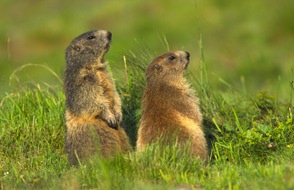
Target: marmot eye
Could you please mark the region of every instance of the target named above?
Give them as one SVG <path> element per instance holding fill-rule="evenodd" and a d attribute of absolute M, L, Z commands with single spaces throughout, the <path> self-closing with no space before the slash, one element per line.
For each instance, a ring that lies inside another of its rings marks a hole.
<path fill-rule="evenodd" d="M 170 60 L 172 60 L 176 59 L 176 57 L 172 55 L 168 56 L 169 61 Z"/>
<path fill-rule="evenodd" d="M 92 36 L 88 36 L 87 39 L 90 40 L 96 38 L 95 36 L 91 35 Z"/>

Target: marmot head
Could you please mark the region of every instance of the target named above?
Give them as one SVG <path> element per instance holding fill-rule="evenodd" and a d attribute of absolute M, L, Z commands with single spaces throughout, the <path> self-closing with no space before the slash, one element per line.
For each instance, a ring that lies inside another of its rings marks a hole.
<path fill-rule="evenodd" d="M 173 77 L 177 75 L 182 75 L 184 71 L 187 67 L 189 63 L 189 59 L 190 55 L 188 52 L 182 51 L 175 51 L 173 52 L 169 52 L 159 56 L 152 61 L 148 66 L 146 72 L 146 74 L 147 80 L 153 78 L 153 79 L 164 78 Z"/>
<path fill-rule="evenodd" d="M 82 34 L 75 38 L 66 49 L 66 59 L 68 64 L 90 64 L 98 62 L 99 63 L 104 63 L 103 59 L 105 54 L 106 54 L 110 47 L 110 43 L 111 41 L 112 35 L 109 31 L 103 30 L 93 30 Z"/>

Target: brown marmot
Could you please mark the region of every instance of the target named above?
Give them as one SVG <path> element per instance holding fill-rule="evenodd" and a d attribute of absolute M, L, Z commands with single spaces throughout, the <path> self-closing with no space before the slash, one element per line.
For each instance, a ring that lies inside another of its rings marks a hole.
<path fill-rule="evenodd" d="M 119 96 L 116 90 L 114 82 L 110 73 L 107 69 L 107 62 L 104 61 L 104 56 L 110 47 L 112 35 L 110 32 L 103 30 L 93 30 L 80 35 L 73 40 L 66 49 L 66 66 L 64 82 L 64 88 L 66 100 L 66 130 L 65 149 L 68 154 L 69 163 L 75 166 L 78 162 L 77 156 L 82 161 L 97 153 L 103 157 L 111 156 L 118 152 L 126 152 L 131 150 L 128 137 L 120 125 L 122 120 L 121 101 Z"/>
<path fill-rule="evenodd" d="M 202 129 L 202 115 L 199 108 L 199 101 L 190 87 L 183 75 L 189 63 L 189 53 L 182 51 L 175 51 L 166 53 L 154 59 L 148 66 L 146 73 L 147 82 L 142 102 L 142 115 L 138 131 L 137 148 L 138 151 L 142 150 L 148 145 L 155 142 L 161 142 L 170 144 L 171 142 L 179 145 L 184 144 L 189 144 L 191 154 L 196 157 L 206 160 L 208 157 L 207 145 L 204 133 Z"/>

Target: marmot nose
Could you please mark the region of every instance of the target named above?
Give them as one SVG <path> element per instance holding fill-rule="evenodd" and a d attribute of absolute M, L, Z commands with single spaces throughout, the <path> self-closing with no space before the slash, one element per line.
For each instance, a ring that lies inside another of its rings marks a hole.
<path fill-rule="evenodd" d="M 186 53 L 186 57 L 189 61 L 190 55 L 190 53 L 189 52 L 184 52 Z"/>

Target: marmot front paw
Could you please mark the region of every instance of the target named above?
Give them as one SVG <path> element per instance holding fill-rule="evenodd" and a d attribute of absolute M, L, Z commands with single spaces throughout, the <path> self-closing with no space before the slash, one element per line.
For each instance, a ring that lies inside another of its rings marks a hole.
<path fill-rule="evenodd" d="M 123 120 L 122 113 L 121 112 L 117 112 L 116 114 L 115 112 L 115 117 L 118 124 L 122 124 L 122 118 Z"/>
<path fill-rule="evenodd" d="M 102 119 L 108 124 L 108 126 L 114 129 L 117 129 L 118 128 L 118 124 L 119 124 L 117 120 L 113 117 L 113 118 Z"/>

